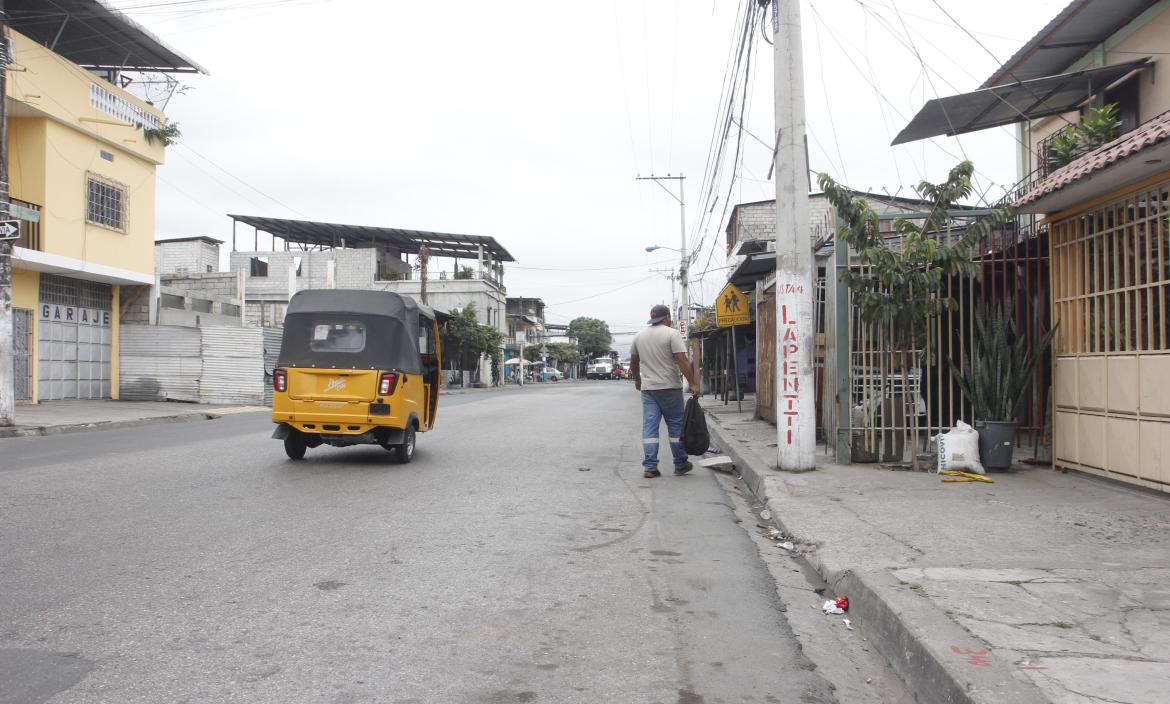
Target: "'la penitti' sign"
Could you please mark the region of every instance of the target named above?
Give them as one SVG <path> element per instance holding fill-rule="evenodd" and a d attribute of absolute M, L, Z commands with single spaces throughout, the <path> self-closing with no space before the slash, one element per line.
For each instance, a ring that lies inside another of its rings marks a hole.
<path fill-rule="evenodd" d="M 55 322 L 104 327 L 109 327 L 111 323 L 111 312 L 102 310 L 54 304 L 42 304 L 40 318 L 44 322 Z"/>

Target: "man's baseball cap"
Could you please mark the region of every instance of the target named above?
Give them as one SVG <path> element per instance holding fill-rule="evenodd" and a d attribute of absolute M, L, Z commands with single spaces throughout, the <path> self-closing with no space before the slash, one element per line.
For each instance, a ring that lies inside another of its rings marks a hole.
<path fill-rule="evenodd" d="M 650 319 L 648 322 L 649 325 L 656 325 L 670 317 L 671 313 L 669 307 L 660 304 L 652 307 L 650 314 Z"/>

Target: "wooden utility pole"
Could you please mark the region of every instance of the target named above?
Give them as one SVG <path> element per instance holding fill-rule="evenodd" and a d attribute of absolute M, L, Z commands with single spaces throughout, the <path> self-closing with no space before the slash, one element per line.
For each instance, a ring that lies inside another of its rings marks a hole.
<path fill-rule="evenodd" d="M 12 306 L 12 270 L 11 257 L 13 249 L 13 241 L 0 241 L 0 426 L 10 426 L 15 424 L 15 405 L 14 332 Z M 7 92 L 7 67 L 12 58 L 8 55 L 7 18 L 4 0 L 0 0 L 0 220 L 7 219 L 10 212 L 8 173 L 8 133 L 6 100 Z"/>
<path fill-rule="evenodd" d="M 815 469 L 816 427 L 816 406 L 814 378 L 814 290 L 808 204 L 809 189 L 807 155 L 805 147 L 806 133 L 800 9 L 800 0 L 772 0 L 775 72 L 775 121 L 778 134 L 775 155 L 777 227 L 776 232 L 777 269 L 775 286 L 776 312 L 776 387 L 778 446 L 778 464 L 781 470 L 803 471 Z"/>

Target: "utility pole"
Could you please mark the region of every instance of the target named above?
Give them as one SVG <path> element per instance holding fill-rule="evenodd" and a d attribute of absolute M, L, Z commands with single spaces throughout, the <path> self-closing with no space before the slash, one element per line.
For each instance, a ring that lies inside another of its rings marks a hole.
<path fill-rule="evenodd" d="M 652 180 L 680 204 L 680 260 L 679 277 L 680 283 L 679 320 L 681 332 L 685 335 L 689 335 L 690 327 L 690 308 L 688 292 L 688 281 L 689 257 L 687 251 L 687 239 L 685 213 L 685 197 L 684 192 L 685 176 L 681 174 L 676 176 L 668 175 L 658 176 L 652 175 L 645 177 L 637 176 L 636 180 Z M 679 187 L 679 192 L 678 196 L 662 185 L 661 181 L 678 181 Z M 686 345 L 688 360 L 691 356 L 689 341 Z"/>
<path fill-rule="evenodd" d="M 672 311 L 677 311 L 677 307 L 678 303 L 677 298 L 675 283 L 677 275 L 673 269 L 650 269 L 649 272 L 665 275 L 671 282 L 671 286 L 672 290 L 671 295 L 671 305 Z"/>
<path fill-rule="evenodd" d="M 428 266 L 430 255 L 430 251 L 428 246 L 424 244 L 420 246 L 417 258 L 420 271 L 420 302 L 424 305 L 428 305 L 427 288 Z"/>
<path fill-rule="evenodd" d="M 12 306 L 12 268 L 11 257 L 13 249 L 13 240 L 0 241 L 0 426 L 11 426 L 15 424 L 14 332 Z M 6 101 L 7 91 L 7 66 L 12 58 L 8 55 L 7 18 L 4 0 L 0 0 L 0 219 L 7 219 L 10 211 L 8 172 L 8 130 Z"/>
<path fill-rule="evenodd" d="M 775 154 L 777 229 L 776 234 L 777 269 L 776 276 L 776 339 L 777 361 L 776 387 L 778 446 L 778 465 L 781 470 L 803 471 L 815 469 L 816 419 L 814 376 L 814 335 L 812 258 L 808 206 L 809 189 L 805 123 L 805 112 L 800 7 L 800 0 L 772 0 L 775 78 L 775 116 L 777 139 Z"/>

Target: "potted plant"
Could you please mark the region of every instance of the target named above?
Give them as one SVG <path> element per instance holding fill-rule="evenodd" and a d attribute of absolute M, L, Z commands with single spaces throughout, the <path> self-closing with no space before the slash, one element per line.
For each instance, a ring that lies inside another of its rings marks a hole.
<path fill-rule="evenodd" d="M 1056 325 L 1037 341 L 1034 351 L 1028 351 L 1026 338 L 1019 334 L 1010 312 L 1012 306 L 999 303 L 989 309 L 985 307 L 976 311 L 975 333 L 972 352 L 963 354 L 961 364 L 949 359 L 955 380 L 965 398 L 972 403 L 979 437 L 980 458 L 984 468 L 1007 470 L 1012 464 L 1015 432 L 1021 408 L 1038 362 L 1049 346 L 1056 331 Z"/>

